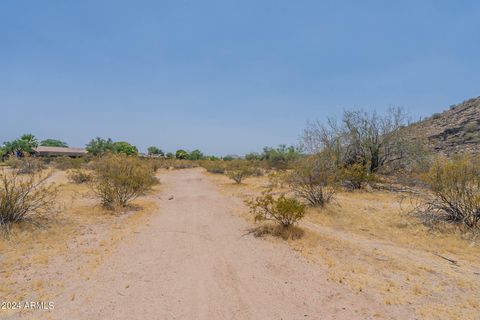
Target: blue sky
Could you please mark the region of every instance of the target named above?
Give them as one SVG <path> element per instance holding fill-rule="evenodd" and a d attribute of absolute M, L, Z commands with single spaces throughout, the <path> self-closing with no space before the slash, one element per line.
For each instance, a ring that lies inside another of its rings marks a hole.
<path fill-rule="evenodd" d="M 194 1 L 96 0 L 68 1 L 2 0 L 0 7 L 0 140 L 9 140 L 27 132 L 35 133 L 38 138 L 59 138 L 74 146 L 82 146 L 95 136 L 129 141 L 143 150 L 151 144 L 168 151 L 197 148 L 212 154 L 241 154 L 282 143 L 295 144 L 307 121 L 340 115 L 343 109 L 358 108 L 382 110 L 391 105 L 404 106 L 414 119 L 445 109 L 450 105 L 480 94 L 480 1 L 332 1 L 282 0 Z"/>

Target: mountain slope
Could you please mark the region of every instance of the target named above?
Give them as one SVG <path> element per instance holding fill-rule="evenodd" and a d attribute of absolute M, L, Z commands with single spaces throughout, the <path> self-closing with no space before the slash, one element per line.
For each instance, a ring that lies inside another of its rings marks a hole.
<path fill-rule="evenodd" d="M 422 139 L 426 141 L 427 145 L 432 151 L 446 155 L 450 155 L 467 152 L 469 153 L 480 154 L 480 97 L 467 100 L 460 104 L 452 106 L 450 110 L 434 115 L 430 118 L 414 124 L 410 125 L 411 132 L 416 139 Z"/>

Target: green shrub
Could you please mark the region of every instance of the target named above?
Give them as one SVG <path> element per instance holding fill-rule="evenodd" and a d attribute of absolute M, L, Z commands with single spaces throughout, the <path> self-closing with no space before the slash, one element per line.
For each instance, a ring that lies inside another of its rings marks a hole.
<path fill-rule="evenodd" d="M 109 154 L 99 159 L 93 163 L 94 175 L 91 185 L 92 189 L 101 199 L 103 205 L 108 208 L 113 209 L 116 207 L 123 207 L 127 206 L 129 202 L 146 193 L 157 181 L 154 175 L 154 171 L 151 165 L 136 157 L 119 154 Z"/>
<path fill-rule="evenodd" d="M 231 160 L 228 164 L 226 169 L 226 173 L 228 177 L 238 184 L 242 183 L 243 180 L 248 177 L 252 175 L 252 169 L 250 168 L 248 164 L 241 160 Z"/>
<path fill-rule="evenodd" d="M 272 195 L 271 191 L 267 191 L 260 196 L 252 200 L 247 200 L 246 203 L 254 217 L 256 222 L 268 220 L 273 221 L 285 228 L 292 226 L 303 218 L 305 214 L 305 205 L 294 198 L 287 197 L 283 194 L 276 198 Z"/>
<path fill-rule="evenodd" d="M 112 149 L 114 153 L 122 153 L 128 155 L 137 155 L 138 153 L 138 149 L 134 146 L 127 142 L 121 141 L 119 142 L 114 142 L 112 146 Z"/>
<path fill-rule="evenodd" d="M 177 150 L 175 154 L 175 158 L 180 160 L 184 160 L 188 159 L 189 155 L 189 153 L 187 151 L 180 149 L 178 150 Z"/>
<path fill-rule="evenodd" d="M 464 128 L 465 132 L 469 133 L 473 133 L 478 132 L 479 128 L 477 123 L 475 122 L 470 122 L 466 124 Z"/>
<path fill-rule="evenodd" d="M 299 197 L 305 200 L 312 206 L 320 206 L 322 207 L 333 199 L 336 191 L 336 186 L 338 179 L 338 171 L 331 159 L 323 154 L 315 155 L 314 156 L 306 157 L 296 162 L 287 179 L 288 184 L 295 194 Z"/>
<path fill-rule="evenodd" d="M 370 182 L 374 181 L 374 174 L 368 172 L 368 168 L 361 164 L 354 164 L 349 166 L 342 169 L 340 175 L 343 184 L 346 188 L 350 190 L 357 189 L 361 189 L 364 184 Z"/>
<path fill-rule="evenodd" d="M 11 224 L 23 221 L 31 222 L 38 225 L 38 219 L 44 217 L 49 214 L 54 212 L 55 208 L 55 201 L 57 194 L 57 189 L 51 184 L 46 184 L 46 180 L 49 176 L 41 176 L 37 174 L 31 174 L 19 176 L 19 173 L 15 171 L 8 173 L 1 171 L 0 174 L 0 228 L 8 230 Z"/>
<path fill-rule="evenodd" d="M 480 227 L 480 159 L 465 155 L 451 159 L 439 158 L 435 160 L 430 169 L 423 177 L 424 182 L 428 185 L 431 191 L 431 195 L 421 202 L 420 212 L 434 220 L 444 220 L 463 224 L 469 227 Z"/>

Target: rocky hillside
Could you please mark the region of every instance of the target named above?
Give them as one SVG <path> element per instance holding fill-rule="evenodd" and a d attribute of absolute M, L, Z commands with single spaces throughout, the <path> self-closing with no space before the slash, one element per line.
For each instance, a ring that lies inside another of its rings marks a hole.
<path fill-rule="evenodd" d="M 441 113 L 435 114 L 430 118 L 411 125 L 412 132 L 416 138 L 425 139 L 429 147 L 435 152 L 447 155 L 466 152 L 480 154 L 480 96 L 466 101 L 460 104 L 451 106 L 449 110 Z"/>

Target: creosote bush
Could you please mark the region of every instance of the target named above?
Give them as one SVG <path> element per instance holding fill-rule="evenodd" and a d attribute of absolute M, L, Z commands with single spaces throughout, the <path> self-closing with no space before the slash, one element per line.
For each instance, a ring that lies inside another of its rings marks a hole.
<path fill-rule="evenodd" d="M 224 162 L 223 161 L 215 160 L 205 160 L 201 162 L 201 166 L 207 170 L 207 172 L 209 172 L 215 174 L 224 174 L 226 169 L 226 166 Z"/>
<path fill-rule="evenodd" d="M 92 174 L 84 170 L 80 169 L 74 169 L 68 172 L 68 177 L 70 181 L 76 184 L 83 184 L 92 181 Z"/>
<path fill-rule="evenodd" d="M 86 164 L 87 164 L 88 160 L 89 159 L 83 158 L 79 158 L 61 157 L 57 157 L 53 162 L 54 167 L 60 170 L 79 169 Z"/>
<path fill-rule="evenodd" d="M 33 174 L 21 175 L 15 171 L 8 173 L 1 171 L 0 174 L 0 228 L 8 231 L 11 224 L 26 221 L 38 224 L 40 219 L 52 213 L 56 210 L 55 200 L 57 195 L 57 188 L 52 184 L 47 184 L 46 180 L 49 176 L 41 176 L 37 174 Z"/>
<path fill-rule="evenodd" d="M 283 194 L 275 198 L 271 191 L 268 191 L 252 200 L 247 200 L 246 203 L 255 219 L 255 222 L 268 220 L 277 223 L 284 228 L 287 228 L 295 224 L 303 218 L 305 214 L 306 206 L 294 198 L 287 197 Z"/>
<path fill-rule="evenodd" d="M 374 174 L 368 172 L 368 168 L 361 164 L 352 164 L 352 165 L 345 167 L 340 170 L 340 177 L 343 185 L 349 190 L 361 189 L 364 184 L 374 181 Z"/>
<path fill-rule="evenodd" d="M 235 182 L 235 183 L 240 184 L 246 178 L 253 175 L 253 171 L 249 164 L 244 161 L 240 160 L 234 160 L 230 161 L 227 167 L 226 172 L 227 176 Z"/>
<path fill-rule="evenodd" d="M 428 185 L 431 191 L 431 196 L 422 202 L 419 208 L 420 213 L 434 221 L 442 220 L 457 223 L 463 224 L 468 227 L 480 227 L 480 159 L 468 155 L 464 155 L 450 159 L 438 158 L 433 162 L 430 169 L 423 177 L 424 182 Z"/>
<path fill-rule="evenodd" d="M 151 165 L 135 156 L 128 156 L 124 154 L 108 154 L 97 160 L 93 163 L 94 175 L 91 185 L 92 189 L 101 199 L 103 205 L 110 209 L 127 206 L 129 202 L 146 193 L 157 181 L 154 175 L 154 171 Z"/>
<path fill-rule="evenodd" d="M 40 159 L 32 157 L 23 157 L 25 158 L 11 159 L 6 163 L 11 167 L 17 169 L 18 173 L 23 174 L 31 174 L 36 173 L 42 170 L 46 167 L 45 163 Z"/>
<path fill-rule="evenodd" d="M 288 185 L 297 196 L 307 201 L 312 206 L 320 206 L 322 207 L 333 199 L 336 192 L 336 186 L 338 178 L 338 171 L 331 159 L 324 154 L 320 154 L 312 156 L 306 157 L 298 161 L 294 166 L 287 178 Z"/>

